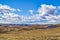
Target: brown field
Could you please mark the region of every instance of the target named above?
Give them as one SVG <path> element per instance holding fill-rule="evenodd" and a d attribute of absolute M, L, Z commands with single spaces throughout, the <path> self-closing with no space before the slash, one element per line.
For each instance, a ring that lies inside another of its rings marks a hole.
<path fill-rule="evenodd" d="M 6 27 L 0 27 L 0 40 L 60 40 L 60 26 L 59 28 L 60 25 L 56 25 L 58 26 L 55 28 L 46 29 L 46 25 L 45 27 L 41 27 L 40 25 L 40 27 L 36 26 L 28 27 L 10 27 L 4 28 Z"/>

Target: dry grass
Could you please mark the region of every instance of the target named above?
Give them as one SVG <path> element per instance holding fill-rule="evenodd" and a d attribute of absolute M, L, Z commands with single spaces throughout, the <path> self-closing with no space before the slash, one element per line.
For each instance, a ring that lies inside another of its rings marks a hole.
<path fill-rule="evenodd" d="M 6 33 L 0 33 L 0 40 L 60 40 L 60 27 L 56 27 L 58 28 L 47 29 L 43 29 L 33 30 L 18 30 L 18 28 L 16 32 L 16 30 L 14 31 L 10 31 Z M 16 28 L 15 27 L 15 29 L 16 29 Z M 1 30 L 2 30 L 2 29 L 1 28 Z"/>

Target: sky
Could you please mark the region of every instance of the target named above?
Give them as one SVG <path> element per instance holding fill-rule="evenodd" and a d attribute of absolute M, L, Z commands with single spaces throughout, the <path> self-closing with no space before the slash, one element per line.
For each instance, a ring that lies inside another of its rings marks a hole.
<path fill-rule="evenodd" d="M 0 0 L 0 23 L 3 23 L 8 24 L 6 23 L 13 24 L 60 24 L 60 0 Z"/>

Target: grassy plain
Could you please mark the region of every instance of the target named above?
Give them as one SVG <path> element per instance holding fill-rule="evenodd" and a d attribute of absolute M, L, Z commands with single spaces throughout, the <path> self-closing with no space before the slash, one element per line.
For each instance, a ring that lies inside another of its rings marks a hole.
<path fill-rule="evenodd" d="M 0 40 L 60 40 L 60 27 L 56 27 L 58 28 L 45 29 L 41 29 L 33 30 L 20 30 L 18 31 L 14 30 L 16 31 L 11 31 L 4 33 L 0 33 Z"/>

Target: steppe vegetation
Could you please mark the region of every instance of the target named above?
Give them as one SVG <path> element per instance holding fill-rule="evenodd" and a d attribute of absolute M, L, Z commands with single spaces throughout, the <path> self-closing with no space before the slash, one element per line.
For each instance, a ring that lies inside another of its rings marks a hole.
<path fill-rule="evenodd" d="M 43 27 L 39 26 L 25 27 L 0 27 L 0 40 L 60 40 L 60 26 L 59 28 L 60 24 L 59 26 L 58 24 L 56 28 L 47 28 L 47 26 Z"/>

